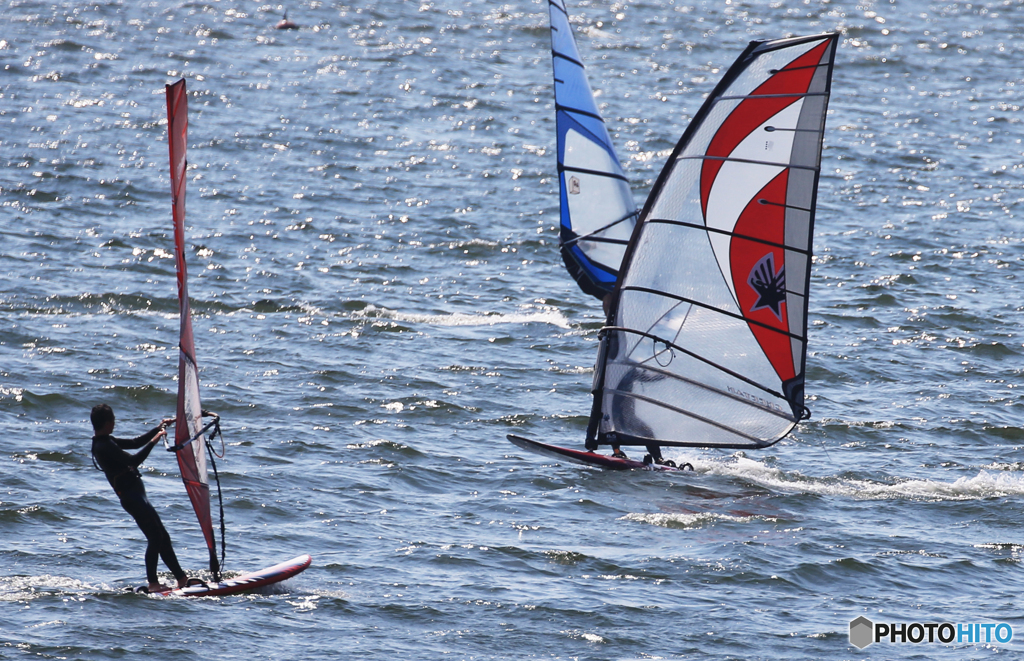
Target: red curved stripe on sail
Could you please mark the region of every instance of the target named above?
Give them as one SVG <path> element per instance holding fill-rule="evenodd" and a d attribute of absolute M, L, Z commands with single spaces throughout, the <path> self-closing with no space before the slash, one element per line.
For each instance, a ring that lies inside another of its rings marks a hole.
<path fill-rule="evenodd" d="M 759 292 L 750 282 L 754 269 L 765 263 L 771 264 L 769 269 L 760 268 L 772 275 L 785 274 L 785 250 L 745 238 L 733 237 L 730 246 L 730 259 L 734 289 L 744 317 L 758 323 L 747 324 L 782 381 L 795 377 L 791 342 L 788 335 L 789 327 L 788 315 L 783 288 L 781 301 Z M 735 229 L 736 234 L 777 244 L 784 243 L 785 227 L 785 206 L 789 169 L 774 178 L 750 201 L 738 219 Z M 771 204 L 762 204 L 759 200 L 764 200 Z"/>
<path fill-rule="evenodd" d="M 747 136 L 771 117 L 798 100 L 800 96 L 774 96 L 781 94 L 806 94 L 817 70 L 814 65 L 819 64 L 832 40 L 826 39 L 820 45 L 813 48 L 791 62 L 769 78 L 752 92 L 750 96 L 772 95 L 767 98 L 747 98 L 738 105 L 724 121 L 709 144 L 706 156 L 727 157 Z M 704 160 L 701 172 L 701 191 L 702 213 L 706 215 L 708 198 L 715 179 L 723 164 L 721 160 Z"/>

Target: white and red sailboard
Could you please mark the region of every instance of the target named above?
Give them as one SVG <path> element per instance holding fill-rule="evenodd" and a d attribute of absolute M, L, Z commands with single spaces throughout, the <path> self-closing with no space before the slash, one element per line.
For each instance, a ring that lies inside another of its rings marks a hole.
<path fill-rule="evenodd" d="M 176 454 L 182 478 L 209 551 L 209 567 L 214 583 L 167 593 L 189 596 L 224 594 L 250 589 L 289 578 L 309 566 L 311 557 L 303 556 L 270 568 L 221 582 L 223 550 L 223 514 L 222 521 L 221 559 L 219 560 L 211 513 L 210 490 L 207 468 L 208 432 L 219 433 L 219 417 L 202 410 L 188 290 L 185 238 L 185 217 L 188 115 L 186 81 L 182 79 L 166 86 L 172 201 L 173 228 L 180 313 L 178 390 L 174 445 L 168 448 Z M 214 418 L 213 422 L 203 425 L 203 416 Z"/>
<path fill-rule="evenodd" d="M 199 582 L 184 588 L 170 588 L 153 594 L 160 596 L 185 597 L 206 597 L 223 596 L 256 590 L 266 586 L 286 580 L 302 572 L 310 565 L 312 560 L 310 555 L 303 555 L 258 571 L 244 574 L 217 582 Z"/>
<path fill-rule="evenodd" d="M 626 458 L 621 458 L 589 451 L 583 451 L 546 444 L 514 434 L 509 434 L 505 437 L 514 445 L 522 449 L 558 460 L 584 465 L 614 470 L 630 470 L 635 469 L 655 471 L 664 471 L 693 470 L 693 465 L 686 463 L 682 467 L 678 467 L 674 464 L 659 464 L 652 462 L 647 463 Z"/>

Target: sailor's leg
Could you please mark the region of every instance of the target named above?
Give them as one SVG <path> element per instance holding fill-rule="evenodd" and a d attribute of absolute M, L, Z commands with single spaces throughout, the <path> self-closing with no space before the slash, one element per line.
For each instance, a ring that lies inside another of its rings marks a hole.
<path fill-rule="evenodd" d="M 146 556 L 147 577 L 150 583 L 158 582 L 156 567 L 158 558 L 162 558 L 169 569 L 179 582 L 185 581 L 186 576 L 177 559 L 172 547 L 170 538 L 158 514 L 144 494 L 134 494 L 129 512 L 135 519 L 140 528 L 146 536 L 148 542 Z"/>
<path fill-rule="evenodd" d="M 147 540 L 147 548 L 145 554 L 145 562 L 147 579 L 151 587 L 158 585 L 159 581 L 156 568 L 159 553 L 158 546 L 155 542 L 155 536 L 156 532 L 152 524 L 152 519 L 156 514 L 143 491 L 130 491 L 119 494 L 122 506 L 134 519 Z"/>
<path fill-rule="evenodd" d="M 177 559 L 168 533 L 163 529 L 163 538 L 159 548 L 159 553 L 165 564 L 175 577 L 180 587 L 187 581 L 187 576 L 181 567 Z M 161 529 L 163 527 L 161 522 Z"/>
<path fill-rule="evenodd" d="M 655 464 L 676 467 L 675 461 L 669 460 L 665 460 L 662 455 L 660 445 L 654 444 L 646 445 L 648 452 L 644 459 L 644 463 L 647 464 L 653 463 Z"/>

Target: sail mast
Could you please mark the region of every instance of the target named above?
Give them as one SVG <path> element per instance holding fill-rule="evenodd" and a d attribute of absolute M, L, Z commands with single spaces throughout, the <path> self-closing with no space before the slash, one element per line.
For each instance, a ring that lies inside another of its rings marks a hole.
<path fill-rule="evenodd" d="M 186 158 L 188 117 L 186 83 L 184 79 L 166 86 L 174 237 L 180 317 L 178 392 L 174 447 L 183 481 L 201 527 L 210 554 L 210 569 L 215 580 L 219 580 L 220 567 L 218 561 L 210 507 L 210 498 L 205 451 L 206 440 L 202 434 L 202 410 L 187 283 L 187 268 L 185 258 L 185 238 L 184 234 L 187 162 Z"/>
<path fill-rule="evenodd" d="M 837 36 L 829 34 L 750 43 L 692 120 L 654 186 L 627 248 L 612 303 L 609 326 L 604 329 L 595 380 L 595 403 L 588 432 L 588 448 L 596 443 L 678 445 L 739 448 L 766 447 L 785 437 L 806 414 L 803 391 L 811 246 L 823 134 Z"/>
<path fill-rule="evenodd" d="M 612 292 L 625 249 L 636 218 L 637 212 L 630 188 L 588 82 L 563 0 L 549 0 L 549 10 L 556 113 L 557 155 L 560 196 L 560 248 L 566 267 L 583 291 L 600 299 Z"/>

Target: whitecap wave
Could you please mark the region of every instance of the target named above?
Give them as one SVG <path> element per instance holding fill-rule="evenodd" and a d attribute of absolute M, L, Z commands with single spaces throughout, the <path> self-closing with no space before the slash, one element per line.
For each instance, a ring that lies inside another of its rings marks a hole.
<path fill-rule="evenodd" d="M 95 586 L 79 580 L 67 577 L 47 575 L 39 576 L 13 576 L 0 578 L 0 602 L 14 602 L 25 601 L 53 594 L 62 594 L 92 592 L 98 590 L 109 590 L 109 586 Z"/>
<path fill-rule="evenodd" d="M 416 323 L 439 326 L 491 326 L 503 324 L 511 324 L 520 325 L 534 323 L 543 323 L 566 329 L 570 327 L 567 318 L 559 311 L 554 309 L 506 314 L 496 313 L 469 314 L 465 313 L 434 314 L 407 313 L 369 305 L 362 310 L 352 312 L 350 316 L 354 319 L 387 319 L 407 323 Z"/>
<path fill-rule="evenodd" d="M 744 523 L 756 520 L 765 520 L 766 517 L 743 516 L 744 517 L 707 512 L 693 513 L 630 513 L 624 516 L 620 520 L 632 521 L 670 528 L 697 528 L 707 526 L 719 521 Z"/>
<path fill-rule="evenodd" d="M 941 480 L 896 478 L 891 482 L 830 477 L 814 477 L 795 472 L 787 472 L 741 456 L 732 457 L 726 460 L 703 458 L 696 456 L 671 457 L 678 462 L 689 461 L 698 473 L 741 478 L 769 488 L 793 492 L 877 500 L 902 499 L 950 501 L 976 500 L 1000 497 L 1024 495 L 1024 473 L 992 472 L 982 469 L 976 476 L 959 478 L 951 482 Z"/>

